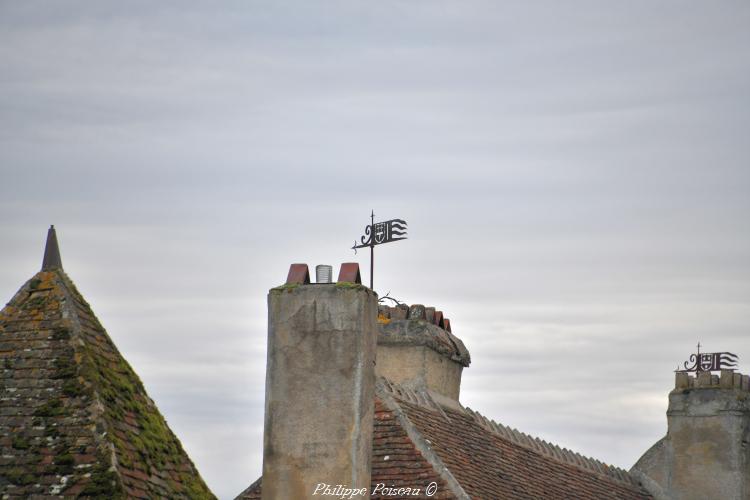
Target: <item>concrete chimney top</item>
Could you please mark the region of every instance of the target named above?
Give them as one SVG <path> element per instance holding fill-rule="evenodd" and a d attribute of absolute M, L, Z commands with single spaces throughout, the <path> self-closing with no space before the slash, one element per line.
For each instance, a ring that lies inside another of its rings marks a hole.
<path fill-rule="evenodd" d="M 738 373 L 728 369 L 721 369 L 719 375 L 706 371 L 699 371 L 695 377 L 685 372 L 676 373 L 674 389 L 669 393 L 669 406 L 667 412 L 668 434 L 646 452 L 633 467 L 631 471 L 657 499 L 703 500 L 709 498 L 736 499 L 747 498 L 750 490 L 750 475 L 748 468 L 750 457 L 746 444 L 750 441 L 750 376 Z"/>

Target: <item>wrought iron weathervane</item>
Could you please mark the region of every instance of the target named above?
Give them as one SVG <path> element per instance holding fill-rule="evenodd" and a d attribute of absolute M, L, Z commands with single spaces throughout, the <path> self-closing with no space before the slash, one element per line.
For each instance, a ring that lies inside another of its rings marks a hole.
<path fill-rule="evenodd" d="M 373 289 L 374 251 L 375 246 L 381 244 L 406 239 L 407 223 L 401 219 L 394 219 L 382 222 L 374 223 L 374 211 L 371 212 L 371 224 L 365 227 L 365 235 L 360 238 L 361 243 L 357 244 L 356 239 L 352 248 L 356 251 L 359 248 L 370 247 L 370 288 Z"/>
<path fill-rule="evenodd" d="M 697 344 L 697 353 L 690 356 L 689 360 L 683 363 L 685 369 L 677 369 L 676 372 L 684 373 L 691 372 L 707 372 L 725 370 L 735 370 L 737 367 L 738 356 L 732 353 L 727 352 L 707 353 L 700 353 L 701 343 Z"/>

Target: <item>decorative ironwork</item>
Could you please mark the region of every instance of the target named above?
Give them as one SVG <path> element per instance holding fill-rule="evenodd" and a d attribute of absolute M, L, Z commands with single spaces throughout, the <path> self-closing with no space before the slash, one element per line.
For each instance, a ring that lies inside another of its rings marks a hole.
<path fill-rule="evenodd" d="M 683 362 L 684 369 L 678 368 L 675 372 L 687 373 L 690 372 L 708 372 L 724 370 L 733 370 L 737 369 L 738 356 L 729 352 L 705 353 L 700 352 L 700 343 L 697 344 L 697 353 L 691 355 L 688 361 Z"/>
<path fill-rule="evenodd" d="M 406 239 L 407 224 L 404 220 L 398 219 L 389 220 L 389 221 L 374 223 L 374 231 L 372 225 L 368 225 L 365 229 L 365 235 L 361 237 L 361 244 L 353 246 L 353 249 L 368 247 L 372 245 L 376 245 L 404 239 Z"/>
<path fill-rule="evenodd" d="M 374 218 L 374 211 L 371 212 L 371 224 L 365 227 L 365 233 L 360 239 L 360 245 L 355 241 L 352 249 L 356 252 L 358 248 L 364 248 L 369 247 L 371 256 L 370 263 L 370 288 L 373 289 L 374 253 L 374 247 L 377 245 L 391 242 L 406 239 L 407 225 L 406 221 L 399 219 L 394 219 L 382 222 L 375 223 Z"/>

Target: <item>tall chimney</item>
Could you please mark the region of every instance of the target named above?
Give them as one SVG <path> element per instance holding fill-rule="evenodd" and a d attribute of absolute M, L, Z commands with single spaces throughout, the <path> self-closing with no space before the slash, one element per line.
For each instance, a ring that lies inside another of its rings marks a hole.
<path fill-rule="evenodd" d="M 646 452 L 633 467 L 631 471 L 657 499 L 703 500 L 708 499 L 727 499 L 742 500 L 750 498 L 750 409 L 749 376 L 722 369 L 720 376 L 704 371 L 693 377 L 685 373 L 677 373 L 675 388 L 669 395 L 669 405 L 667 413 L 668 427 L 667 435 Z"/>
<path fill-rule="evenodd" d="M 268 297 L 269 308 L 262 496 L 263 500 L 283 500 L 312 497 L 316 492 L 321 495 L 320 485 L 365 490 L 354 498 L 369 498 L 374 401 L 374 368 L 377 334 L 377 295 L 357 282 L 340 282 L 333 284 L 309 284 L 307 265 L 293 264 L 286 285 L 270 290 Z"/>

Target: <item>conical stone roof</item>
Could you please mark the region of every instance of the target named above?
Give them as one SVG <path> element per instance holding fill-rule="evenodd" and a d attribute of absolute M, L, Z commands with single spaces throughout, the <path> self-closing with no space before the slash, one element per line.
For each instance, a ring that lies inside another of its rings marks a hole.
<path fill-rule="evenodd" d="M 0 496 L 4 498 L 85 497 L 108 498 L 170 498 L 215 499 L 179 442 L 146 392 L 139 378 L 122 356 L 88 305 L 60 265 L 47 267 L 27 282 L 0 313 Z"/>

